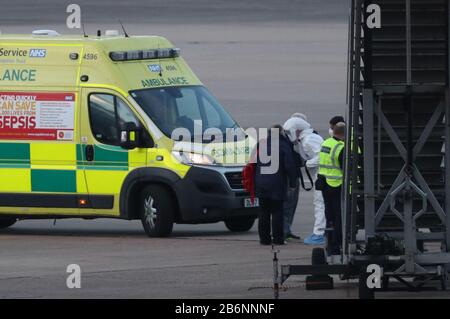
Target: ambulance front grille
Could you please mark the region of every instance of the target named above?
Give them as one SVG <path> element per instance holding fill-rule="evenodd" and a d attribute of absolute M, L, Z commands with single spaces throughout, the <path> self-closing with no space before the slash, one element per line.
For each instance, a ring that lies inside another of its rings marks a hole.
<path fill-rule="evenodd" d="M 239 190 L 239 189 L 243 189 L 242 178 L 242 172 L 228 172 L 224 174 L 231 188 Z"/>

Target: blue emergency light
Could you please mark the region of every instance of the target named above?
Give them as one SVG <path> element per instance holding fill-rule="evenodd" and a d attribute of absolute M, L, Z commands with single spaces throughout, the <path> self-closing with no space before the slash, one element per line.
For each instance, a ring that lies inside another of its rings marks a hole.
<path fill-rule="evenodd" d="M 171 58 L 175 58 L 180 56 L 180 48 L 167 48 L 165 49 L 145 50 L 123 51 L 114 51 L 109 54 L 110 58 L 114 61 L 131 61 L 152 59 Z"/>

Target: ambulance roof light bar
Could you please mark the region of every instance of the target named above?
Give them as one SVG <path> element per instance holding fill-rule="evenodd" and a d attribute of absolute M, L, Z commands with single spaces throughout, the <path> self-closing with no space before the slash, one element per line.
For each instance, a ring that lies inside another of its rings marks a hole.
<path fill-rule="evenodd" d="M 166 49 L 145 50 L 125 51 L 116 51 L 110 52 L 109 56 L 114 62 L 121 61 L 131 61 L 152 59 L 167 58 L 175 58 L 180 56 L 180 48 L 168 48 Z"/>

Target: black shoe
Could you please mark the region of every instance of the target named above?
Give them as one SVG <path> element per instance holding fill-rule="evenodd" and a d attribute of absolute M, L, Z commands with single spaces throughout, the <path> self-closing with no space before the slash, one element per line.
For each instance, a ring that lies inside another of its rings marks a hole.
<path fill-rule="evenodd" d="M 273 244 L 269 241 L 260 241 L 260 244 L 264 246 L 267 246 Z"/>
<path fill-rule="evenodd" d="M 295 235 L 291 233 L 286 236 L 286 240 L 291 240 L 289 239 L 293 240 L 292 239 L 296 240 L 300 240 L 302 238 L 299 236 Z"/>
<path fill-rule="evenodd" d="M 273 241 L 273 244 L 276 245 L 284 245 L 287 243 L 283 240 L 281 241 Z"/>

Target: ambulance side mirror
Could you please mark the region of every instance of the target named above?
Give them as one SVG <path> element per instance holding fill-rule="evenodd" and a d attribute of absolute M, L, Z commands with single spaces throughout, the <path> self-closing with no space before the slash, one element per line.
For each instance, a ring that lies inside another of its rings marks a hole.
<path fill-rule="evenodd" d="M 120 145 L 122 148 L 130 150 L 140 146 L 140 137 L 142 129 L 138 128 L 135 123 L 131 122 L 127 122 L 121 127 L 120 134 Z"/>

